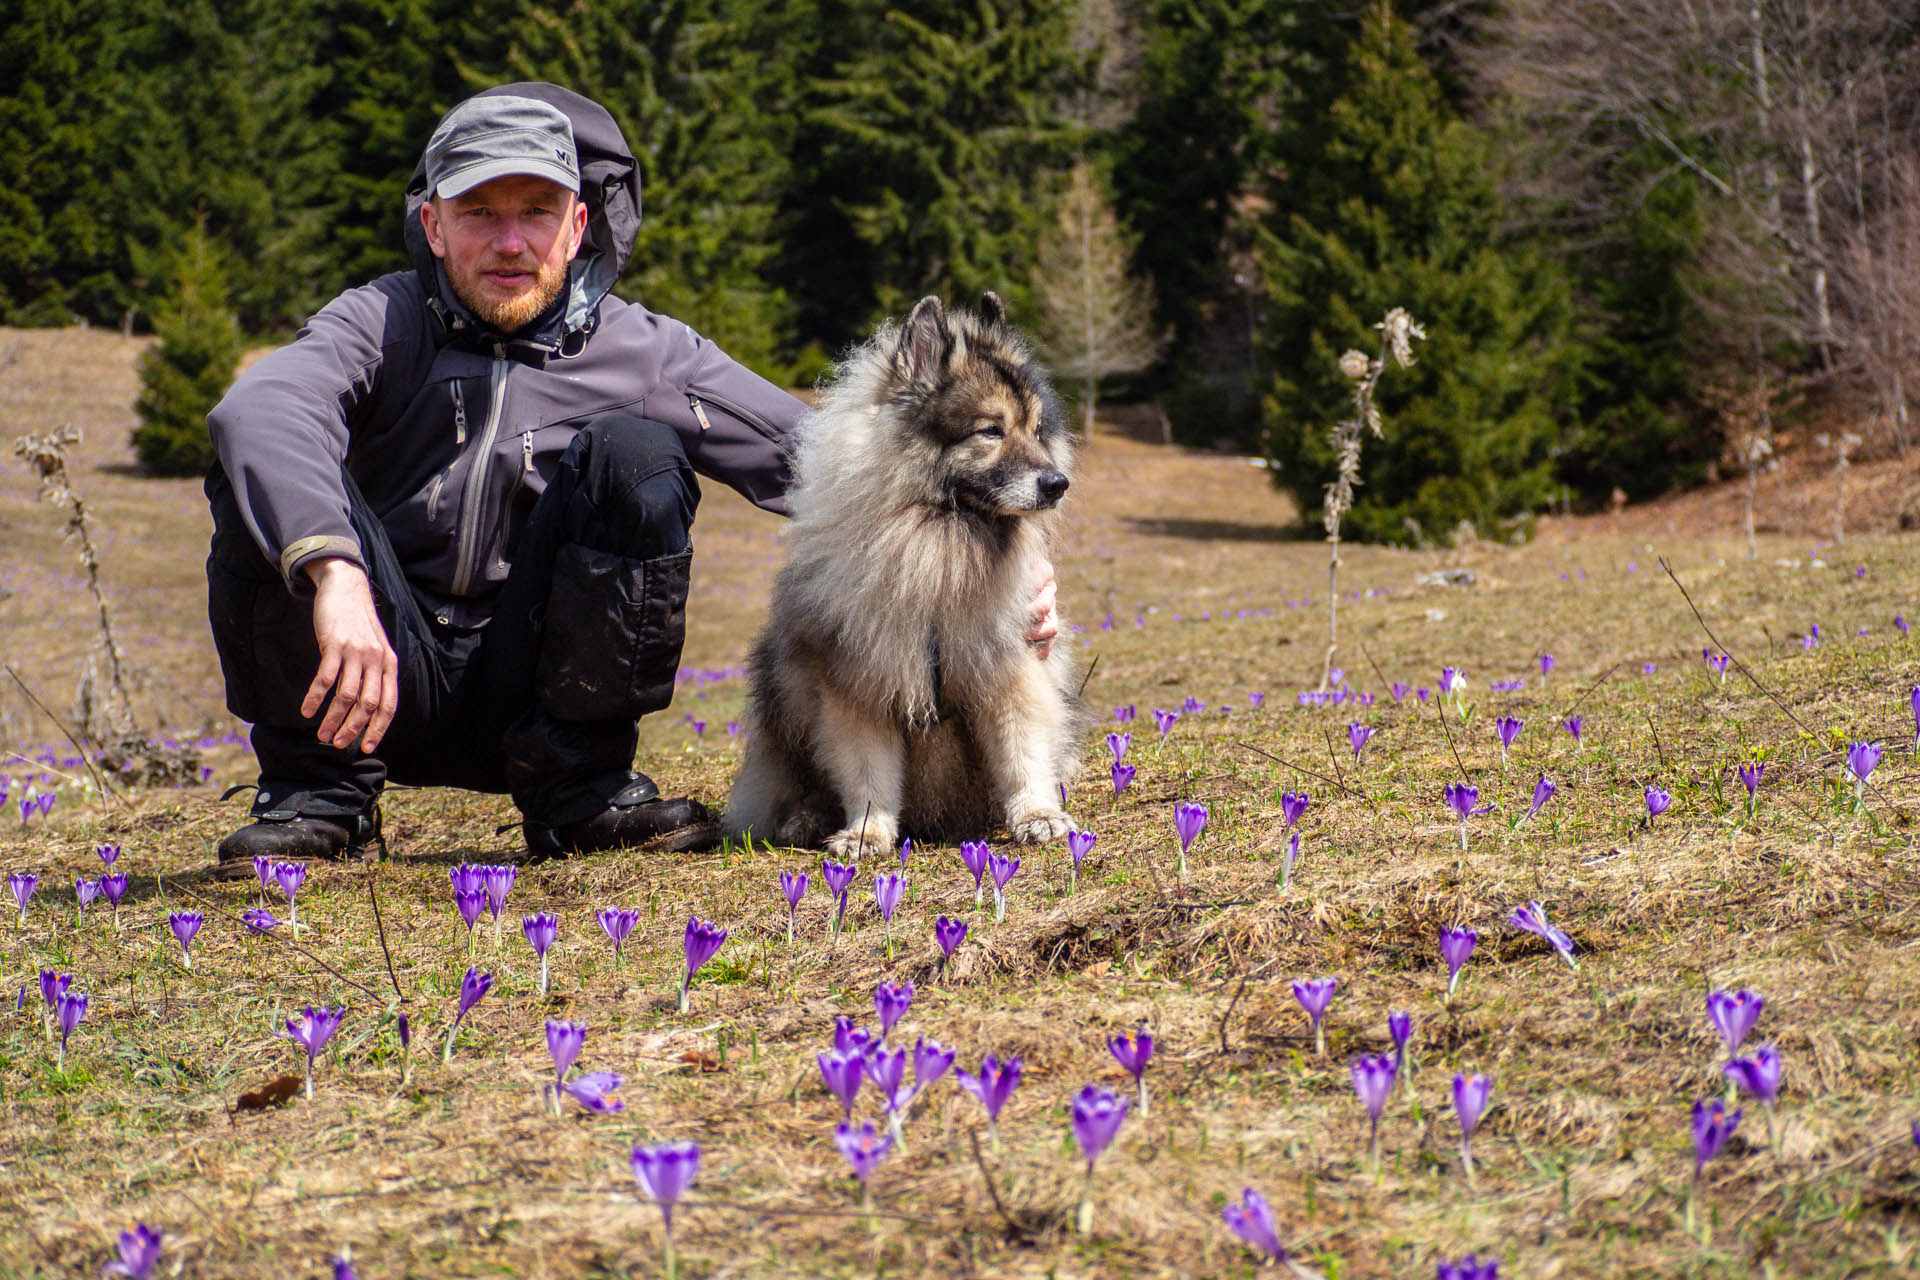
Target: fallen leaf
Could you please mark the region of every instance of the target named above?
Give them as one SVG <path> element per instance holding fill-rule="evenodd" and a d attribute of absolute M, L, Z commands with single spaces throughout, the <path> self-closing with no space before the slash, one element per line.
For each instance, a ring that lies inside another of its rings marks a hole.
<path fill-rule="evenodd" d="M 710 1055 L 697 1051 L 687 1051 L 681 1055 L 679 1061 L 690 1066 L 694 1070 L 701 1073 L 726 1071 L 726 1068 Z"/>
<path fill-rule="evenodd" d="M 235 1108 L 236 1112 L 252 1112 L 283 1106 L 301 1091 L 303 1082 L 301 1077 L 283 1074 L 256 1091 L 240 1093 Z"/>

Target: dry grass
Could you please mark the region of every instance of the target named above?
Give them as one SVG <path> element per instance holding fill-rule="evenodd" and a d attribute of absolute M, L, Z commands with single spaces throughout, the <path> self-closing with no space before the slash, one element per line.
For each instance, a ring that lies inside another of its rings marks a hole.
<path fill-rule="evenodd" d="M 240 815 L 210 787 L 103 803 L 72 794 L 27 833 L 0 818 L 0 864 L 44 877 L 26 926 L 0 925 L 0 970 L 10 991 L 43 965 L 73 971 L 95 1002 L 57 1072 L 34 1005 L 0 1018 L 0 1276 L 95 1273 L 114 1232 L 138 1218 L 165 1228 L 168 1259 L 197 1276 L 313 1275 L 348 1245 L 367 1276 L 652 1275 L 659 1219 L 635 1201 L 625 1153 L 634 1141 L 697 1139 L 707 1160 L 681 1228 L 686 1275 L 1237 1276 L 1252 1268 L 1217 1211 L 1249 1183 L 1273 1202 L 1285 1238 L 1329 1276 L 1431 1275 L 1435 1258 L 1491 1249 L 1511 1276 L 1891 1275 L 1916 1264 L 1920 1163 L 1906 1126 L 1920 1115 L 1920 880 L 1907 698 L 1920 658 L 1887 621 L 1917 605 L 1911 551 L 1892 537 L 1850 541 L 1844 566 L 1810 566 L 1804 539 L 1772 542 L 1752 565 L 1738 536 L 1616 537 L 1603 522 L 1558 525 L 1530 548 L 1449 554 L 1480 574 L 1472 590 L 1415 587 L 1440 556 L 1349 547 L 1342 583 L 1381 593 L 1343 603 L 1344 666 L 1374 706 L 1306 711 L 1292 693 L 1317 676 L 1324 626 L 1322 548 L 1288 539 L 1284 503 L 1245 462 L 1104 439 L 1088 449 L 1061 569 L 1065 607 L 1084 626 L 1095 705 L 1136 704 L 1133 788 L 1116 800 L 1100 763 L 1076 783 L 1072 809 L 1101 838 L 1071 899 L 1062 848 L 1028 853 L 1003 926 L 991 925 L 951 849 L 918 850 L 891 966 L 869 898 L 835 945 L 817 889 L 790 951 L 775 874 L 810 862 L 791 852 L 595 857 L 522 869 L 499 952 L 483 931 L 479 962 L 499 976 L 443 1069 L 436 1052 L 466 958 L 445 875 L 452 861 L 514 856 L 503 799 L 409 790 L 388 796 L 394 859 L 373 873 L 317 865 L 302 892 L 303 948 L 240 934 L 248 888 L 203 880 L 209 847 Z M 134 348 L 106 334 L 0 333 L 0 408 L 17 431 L 76 420 L 90 433 L 76 476 L 111 541 L 106 574 L 143 678 L 143 714 L 178 729 L 226 728 L 200 604 L 206 518 L 193 485 L 124 475 Z M 1001 1125 L 1002 1150 L 973 1158 L 980 1108 L 945 1083 L 914 1110 L 908 1151 L 881 1166 L 871 1230 L 830 1136 L 837 1113 L 812 1064 L 837 1012 L 868 1020 L 873 983 L 889 973 L 920 985 L 904 1030 L 980 1054 L 1020 1052 L 1029 1070 Z M 48 698 L 64 701 L 88 641 L 77 573 L 22 473 L 0 473 L 0 651 Z M 1753 1113 L 1703 1183 L 1707 1245 L 1681 1231 L 1691 1099 L 1718 1093 L 1721 1053 L 1701 1013 L 1708 989 L 1758 988 L 1786 1067 L 1776 1144 Z M 743 654 L 778 554 L 776 525 L 713 486 L 702 509 L 688 664 L 715 672 Z M 1099 1172 L 1095 1235 L 1071 1234 L 1079 1177 L 1066 1135 L 1065 1102 L 1085 1082 L 1122 1083 L 1103 1038 L 1144 1020 L 1158 1035 L 1151 1119 L 1130 1118 Z M 642 764 L 673 788 L 723 795 L 741 683 L 689 681 L 673 711 L 644 724 Z M 582 1067 L 625 1073 L 625 1112 L 553 1122 L 537 1104 L 549 1014 L 590 1025 Z M 307 1104 L 232 1115 L 238 1094 L 296 1066 L 295 1049 L 269 1034 L 292 1008 L 326 999 L 351 1009 Z M 1345 1062 L 1383 1044 L 1389 1007 L 1416 1015 L 1414 1091 L 1389 1107 L 1376 1181 Z M 134 883 L 117 935 L 101 913 L 75 924 L 68 885 L 103 838 L 120 839 Z M 1653 558 L 1668 555 L 1718 632 L 1810 729 L 1734 677 L 1721 689 L 1700 668 L 1701 633 Z M 1477 1189 L 1462 1180 L 1446 1086 L 1454 1069 L 1493 1074 L 1495 1106 L 1476 1140 Z M 679 933 L 689 911 L 733 929 L 684 1018 L 672 1008 Z M 1442 662 L 1467 668 L 1477 709 L 1467 723 L 1385 694 L 1388 680 L 1434 685 Z M 1463 855 L 1437 798 L 1457 756 L 1492 801 Z M 1277 889 L 1278 791 L 1302 786 L 1314 797 L 1294 887 Z M 1866 736 L 1889 747 L 1865 815 L 1835 785 L 1845 741 Z M 1577 939 L 1578 974 L 1502 919 L 1534 897 Z M 539 998 L 518 912 L 560 912 L 552 997 Z M 1338 975 L 1325 1058 L 1317 1057 L 1288 981 Z M 1450 1004 L 1433 934 L 1461 922 L 1484 939 Z M 1175 799 L 1204 799 L 1213 816 L 1180 885 L 1170 819 Z M 621 970 L 590 914 L 614 901 L 643 910 Z M 935 969 L 930 920 L 959 911 L 975 929 L 944 979 Z M 191 971 L 180 967 L 164 914 L 194 904 L 209 912 Z M 8 692 L 0 740 L 37 751 L 54 733 Z M 402 1002 L 421 1029 L 410 1087 L 401 1087 L 390 1012 Z M 1751 820 L 1729 765 L 1766 757 L 1769 783 Z M 1190 695 L 1211 704 L 1156 743 L 1148 712 Z M 1541 769 L 1563 786 L 1539 821 L 1510 829 Z M 1489 722 L 1502 710 L 1528 720 L 1504 777 Z M 1553 724 L 1588 687 L 1583 752 Z M 1673 808 L 1649 829 L 1639 794 L 1652 781 L 1675 793 Z M 1356 769 L 1343 744 L 1349 717 L 1378 730 Z M 216 784 L 247 779 L 244 754 L 216 752 Z M 1532 674 L 1525 692 L 1489 695 L 1487 680 Z M 1817 620 L 1828 640 L 1804 652 L 1796 636 Z M 1545 690 L 1533 662 L 1543 649 L 1559 660 Z M 373 926 L 377 891 L 392 969 Z"/>

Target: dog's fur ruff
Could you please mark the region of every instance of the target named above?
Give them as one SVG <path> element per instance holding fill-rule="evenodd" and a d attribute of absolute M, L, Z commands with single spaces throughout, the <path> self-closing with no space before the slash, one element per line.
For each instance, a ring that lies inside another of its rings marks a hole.
<path fill-rule="evenodd" d="M 1049 381 L 991 293 L 976 316 L 924 298 L 902 325 L 886 324 L 842 362 L 797 433 L 787 559 L 774 585 L 769 621 L 751 652 L 745 759 L 725 812 L 728 832 L 795 845 L 819 845 L 844 858 L 889 851 L 902 833 L 925 839 L 983 838 L 1003 823 L 1022 844 L 1061 838 L 1070 828 L 1058 788 L 1078 767 L 1086 722 L 1067 645 L 1057 644 L 1044 662 L 1026 638 L 1038 564 L 1047 557 L 1073 453 L 1068 428 Z"/>

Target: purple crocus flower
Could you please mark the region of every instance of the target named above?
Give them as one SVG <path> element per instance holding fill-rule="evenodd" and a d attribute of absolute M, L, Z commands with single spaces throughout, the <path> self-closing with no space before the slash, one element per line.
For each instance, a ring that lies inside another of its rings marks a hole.
<path fill-rule="evenodd" d="M 1780 1062 L 1776 1047 L 1771 1043 L 1760 1046 L 1751 1056 L 1737 1058 L 1727 1064 L 1723 1069 L 1725 1075 L 1770 1109 L 1777 1097 L 1780 1074 Z"/>
<path fill-rule="evenodd" d="M 1577 748 L 1582 746 L 1581 737 L 1582 717 L 1578 715 L 1573 715 L 1564 718 L 1561 722 L 1562 727 L 1574 739 Z"/>
<path fill-rule="evenodd" d="M 851 1018 L 845 1015 L 837 1015 L 834 1020 L 833 1043 L 835 1051 L 844 1054 L 863 1053 L 877 1042 L 870 1032 L 856 1025 Z"/>
<path fill-rule="evenodd" d="M 1452 1101 L 1462 1130 L 1461 1149 L 1464 1169 L 1471 1185 L 1473 1174 L 1470 1145 L 1472 1133 L 1485 1112 L 1490 1096 L 1492 1081 L 1484 1075 L 1455 1074 L 1452 1085 Z"/>
<path fill-rule="evenodd" d="M 468 931 L 468 953 L 470 957 L 473 950 L 473 935 L 477 922 L 485 908 L 486 902 L 484 887 L 455 892 L 456 907 Z"/>
<path fill-rule="evenodd" d="M 630 1161 L 639 1187 L 661 1208 L 663 1220 L 663 1261 L 665 1274 L 671 1278 L 677 1273 L 672 1230 L 672 1214 L 677 1201 L 698 1176 L 701 1152 L 697 1143 L 685 1142 L 632 1147 Z"/>
<path fill-rule="evenodd" d="M 1543 904 L 1536 900 L 1514 909 L 1509 918 L 1509 923 L 1525 931 L 1536 934 L 1549 942 L 1556 952 L 1571 968 L 1577 971 L 1578 965 L 1573 956 L 1573 943 L 1569 936 L 1549 922 Z"/>
<path fill-rule="evenodd" d="M 1524 822 L 1534 817 L 1552 797 L 1557 789 L 1556 784 L 1543 772 L 1536 783 L 1529 809 L 1521 821 Z"/>
<path fill-rule="evenodd" d="M 951 959 L 952 954 L 967 934 L 968 927 L 965 921 L 945 916 L 941 916 L 936 919 L 934 926 L 934 938 L 942 953 L 942 964 L 943 970 Z"/>
<path fill-rule="evenodd" d="M 98 879 L 76 878 L 74 883 L 77 915 L 83 915 L 86 907 L 100 894 L 100 883 Z"/>
<path fill-rule="evenodd" d="M 902 839 L 898 854 L 901 873 L 903 877 L 907 871 L 913 850 L 913 842 L 910 836 Z M 1065 802 L 1064 795 L 1065 789 L 1062 783 L 1063 806 Z"/>
<path fill-rule="evenodd" d="M 1110 772 L 1113 786 L 1116 797 L 1125 791 L 1135 776 L 1136 772 L 1135 766 L 1115 762 L 1111 767 Z"/>
<path fill-rule="evenodd" d="M 267 909 L 256 907 L 248 909 L 242 913 L 242 923 L 251 934 L 262 935 L 269 933 L 281 923 Z"/>
<path fill-rule="evenodd" d="M 990 1142 L 997 1148 L 997 1123 L 1000 1113 L 1017 1088 L 1022 1074 L 1021 1058 L 1011 1054 L 1003 1063 L 995 1054 L 986 1054 L 977 1075 L 956 1069 L 956 1083 L 979 1100 L 988 1113 Z"/>
<path fill-rule="evenodd" d="M 152 1275 L 159 1259 L 163 1235 L 161 1231 L 138 1221 L 132 1229 L 121 1232 L 117 1244 L 117 1256 L 102 1269 L 102 1276 L 130 1277 L 134 1280 L 144 1280 Z"/>
<path fill-rule="evenodd" d="M 1492 805 L 1478 805 L 1479 794 L 1478 789 L 1464 782 L 1458 783 L 1449 782 L 1443 786 L 1443 800 L 1456 815 L 1460 824 L 1461 850 L 1466 851 L 1468 834 L 1467 824 L 1468 818 L 1489 812 Z"/>
<path fill-rule="evenodd" d="M 1670 807 L 1672 798 L 1670 793 L 1654 784 L 1645 788 L 1645 802 L 1648 813 L 1649 821 L 1663 813 Z"/>
<path fill-rule="evenodd" d="M 833 931 L 837 937 L 843 926 L 850 886 L 857 871 L 857 862 L 840 863 L 823 858 L 822 867 L 823 880 L 835 902 L 835 913 L 833 919 Z"/>
<path fill-rule="evenodd" d="M 1467 928 L 1442 928 L 1439 937 L 1440 951 L 1449 970 L 1447 996 L 1450 1000 L 1455 993 L 1461 969 L 1476 948 L 1479 938 L 1477 931 Z"/>
<path fill-rule="evenodd" d="M 555 1083 L 561 1082 L 582 1051 L 587 1030 L 584 1024 L 563 1020 L 547 1019 L 545 1025 L 546 1043 L 555 1068 Z"/>
<path fill-rule="evenodd" d="M 1154 721 L 1163 741 L 1171 729 L 1180 717 L 1179 711 L 1155 708 L 1153 712 Z"/>
<path fill-rule="evenodd" d="M 1542 653 L 1539 658 L 1539 664 L 1543 686 L 1555 663 L 1555 657 L 1550 653 Z"/>
<path fill-rule="evenodd" d="M 881 1045 L 866 1052 L 863 1059 L 863 1066 L 867 1079 L 872 1082 L 889 1112 L 898 1112 L 903 1100 L 907 1054 L 905 1049 L 888 1050 Z M 896 1123 L 890 1120 L 896 1140 L 900 1137 Z"/>
<path fill-rule="evenodd" d="M 1765 767 L 1764 762 L 1753 762 L 1739 766 L 1737 770 L 1739 779 L 1748 792 L 1750 809 L 1755 798 L 1757 790 L 1762 783 Z"/>
<path fill-rule="evenodd" d="M 1717 653 L 1710 648 L 1702 648 L 1703 659 L 1709 670 L 1715 673 L 1720 684 L 1724 685 L 1725 675 L 1731 660 L 1730 654 L 1723 652 Z"/>
<path fill-rule="evenodd" d="M 1410 689 L 1409 683 L 1402 681 L 1393 681 L 1390 686 L 1390 692 L 1396 702 L 1402 701 Z"/>
<path fill-rule="evenodd" d="M 118 928 L 118 905 L 128 886 L 128 878 L 125 872 L 116 872 L 104 873 L 99 880 L 101 893 L 106 897 L 114 911 L 115 927 Z"/>
<path fill-rule="evenodd" d="M 509 863 L 485 866 L 483 876 L 488 909 L 493 921 L 495 948 L 499 947 L 501 928 L 501 915 L 507 898 L 517 878 L 517 868 Z"/>
<path fill-rule="evenodd" d="M 300 1013 L 286 1019 L 286 1032 L 273 1034 L 297 1043 L 306 1053 L 305 1096 L 310 1099 L 312 1095 L 312 1072 L 315 1058 L 338 1028 L 347 1010 L 344 1006 L 337 1008 L 305 1006 Z"/>
<path fill-rule="evenodd" d="M 184 967 L 191 968 L 191 942 L 203 922 L 203 914 L 193 911 L 176 911 L 169 914 L 169 927 L 182 948 Z"/>
<path fill-rule="evenodd" d="M 1396 1073 L 1402 1072 L 1405 1066 L 1407 1050 L 1411 1040 L 1413 1026 L 1411 1012 L 1390 1009 L 1388 1019 L 1389 1037 L 1395 1048 L 1395 1063 Z"/>
<path fill-rule="evenodd" d="M 82 993 L 62 992 L 57 998 L 55 1008 L 55 1019 L 60 1031 L 60 1042 L 56 1063 L 56 1070 L 64 1070 L 64 1056 L 70 1035 L 84 1017 L 88 1007 L 88 997 Z"/>
<path fill-rule="evenodd" d="M 462 862 L 449 869 L 450 882 L 456 895 L 476 891 L 485 892 L 485 868 L 480 865 Z"/>
<path fill-rule="evenodd" d="M 893 1143 L 892 1137 L 877 1130 L 869 1121 L 856 1129 L 849 1123 L 843 1123 L 836 1127 L 836 1143 L 850 1167 L 852 1173 L 862 1184 L 864 1197 L 870 1176 L 891 1150 Z"/>
<path fill-rule="evenodd" d="M 1738 1126 L 1742 1116 L 1742 1110 L 1727 1111 L 1724 1102 L 1717 1100 L 1710 1104 L 1702 1100 L 1695 1100 L 1692 1112 L 1695 1165 L 1686 1208 L 1686 1225 L 1691 1231 L 1694 1218 L 1694 1204 L 1699 1180 L 1705 1165 L 1717 1155 Z"/>
<path fill-rule="evenodd" d="M 1354 1091 L 1368 1111 L 1370 1124 L 1369 1153 L 1377 1175 L 1379 1170 L 1378 1124 L 1385 1106 L 1391 1095 L 1398 1073 L 1395 1059 L 1384 1054 L 1358 1055 L 1349 1066 Z"/>
<path fill-rule="evenodd" d="M 904 874 L 896 872 L 874 875 L 873 892 L 876 905 L 882 916 L 886 929 L 886 941 L 889 958 L 891 957 L 891 942 L 890 929 L 894 915 L 900 904 L 906 883 Z"/>
<path fill-rule="evenodd" d="M 913 1064 L 914 1084 L 911 1097 L 916 1098 L 950 1070 L 956 1057 L 955 1051 L 923 1036 L 916 1039 L 912 1058 Z"/>
<path fill-rule="evenodd" d="M 1080 1204 L 1077 1226 L 1081 1235 L 1091 1234 L 1093 1210 L 1091 1191 L 1095 1163 L 1116 1137 L 1127 1112 L 1127 1102 L 1109 1090 L 1095 1085 L 1087 1085 L 1077 1094 L 1070 1106 L 1071 1129 L 1087 1165 L 1087 1185 Z"/>
<path fill-rule="evenodd" d="M 557 938 L 558 918 L 556 914 L 547 912 L 537 912 L 523 916 L 523 934 L 540 962 L 539 992 L 544 996 L 548 990 L 548 952 Z"/>
<path fill-rule="evenodd" d="M 450 1063 L 455 1039 L 466 1015 L 490 989 L 494 981 L 491 973 L 482 973 L 470 966 L 463 975 L 456 1016 L 451 1025 L 443 1051 L 443 1065 Z"/>
<path fill-rule="evenodd" d="M 1006 886 L 1021 867 L 1021 860 L 1007 855 L 990 854 L 987 861 L 987 869 L 995 885 L 995 921 L 1004 921 L 1006 894 Z"/>
<path fill-rule="evenodd" d="M 850 1052 L 822 1052 L 817 1054 L 817 1061 L 824 1085 L 841 1103 L 846 1118 L 850 1120 L 854 1102 L 864 1077 L 865 1059 L 863 1052 L 856 1050 Z"/>
<path fill-rule="evenodd" d="M 1131 733 L 1108 732 L 1105 737 L 1105 742 L 1113 758 L 1116 763 L 1123 760 L 1131 744 Z"/>
<path fill-rule="evenodd" d="M 1136 714 L 1136 706 L 1131 704 L 1114 708 L 1114 718 L 1118 721 L 1124 723 L 1134 721 Z"/>
<path fill-rule="evenodd" d="M 1181 802 L 1176 805 L 1174 818 L 1176 831 L 1180 844 L 1179 872 L 1183 877 L 1186 873 L 1186 857 L 1193 843 L 1205 828 L 1209 816 L 1207 806 L 1196 802 Z"/>
<path fill-rule="evenodd" d="M 882 982 L 876 988 L 874 996 L 875 1012 L 881 1023 L 880 1039 L 884 1042 L 895 1024 L 907 1013 L 916 994 L 912 982 Z"/>
<path fill-rule="evenodd" d="M 1502 715 L 1495 720 L 1496 731 L 1501 743 L 1502 757 L 1502 768 L 1506 768 L 1509 748 L 1524 726 L 1524 720 L 1510 715 Z"/>
<path fill-rule="evenodd" d="M 1442 1260 L 1436 1266 L 1436 1280 L 1499 1280 L 1498 1260 L 1490 1256 L 1483 1259 L 1473 1253 L 1452 1261 Z"/>
<path fill-rule="evenodd" d="M 782 871 L 780 875 L 781 890 L 789 906 L 789 913 L 787 939 L 790 946 L 795 942 L 795 921 L 799 902 L 803 899 L 809 885 L 809 877 L 806 872 L 794 873 Z"/>
<path fill-rule="evenodd" d="M 16 901 L 19 912 L 19 923 L 25 925 L 27 905 L 39 881 L 37 874 L 29 872 L 19 872 L 9 875 L 8 882 L 9 888 Z"/>
<path fill-rule="evenodd" d="M 1285 826 L 1290 828 L 1296 825 L 1309 806 L 1310 801 L 1306 792 L 1282 792 L 1281 799 L 1282 816 Z"/>
<path fill-rule="evenodd" d="M 1296 1000 L 1309 1018 L 1315 1038 L 1316 1053 L 1324 1055 L 1325 1049 L 1322 1019 L 1338 986 L 1338 979 L 1331 977 L 1301 979 L 1292 983 L 1292 992 Z"/>
<path fill-rule="evenodd" d="M 1348 733 L 1350 745 L 1356 765 L 1363 749 L 1373 734 L 1373 729 L 1369 726 L 1358 721 L 1349 723 Z"/>
<path fill-rule="evenodd" d="M 1140 1113 L 1143 1120 L 1149 1116 L 1149 1105 L 1144 1075 L 1153 1054 L 1154 1044 L 1153 1038 L 1146 1027 L 1140 1026 L 1133 1037 L 1120 1033 L 1110 1037 L 1107 1042 L 1109 1052 L 1118 1064 L 1134 1078 L 1137 1087 Z"/>
<path fill-rule="evenodd" d="M 611 1095 L 622 1085 L 624 1077 L 618 1073 L 604 1072 L 582 1073 L 573 1079 L 559 1082 L 555 1097 L 563 1095 L 571 1098 L 585 1109 L 600 1114 L 607 1114 L 624 1110 L 624 1102 Z"/>
<path fill-rule="evenodd" d="M 1263 691 L 1255 691 L 1248 694 L 1250 707 L 1257 710 L 1263 705 L 1265 694 Z"/>
<path fill-rule="evenodd" d="M 603 930 L 611 940 L 615 948 L 617 964 L 623 965 L 623 946 L 627 938 L 638 922 L 640 914 L 638 909 L 609 906 L 598 910 L 597 918 Z"/>
<path fill-rule="evenodd" d="M 1857 741 L 1850 744 L 1847 756 L 1847 771 L 1853 781 L 1857 797 L 1862 796 L 1867 782 L 1879 762 L 1882 752 L 1878 745 L 1868 741 Z"/>
<path fill-rule="evenodd" d="M 106 868 L 111 869 L 121 855 L 122 849 L 121 845 L 117 843 L 103 843 L 96 848 L 96 854 Z"/>
<path fill-rule="evenodd" d="M 57 1007 L 58 1000 L 70 987 L 73 981 L 72 974 L 61 974 L 53 970 L 40 970 L 39 975 L 39 988 L 46 1008 L 50 1012 Z"/>
<path fill-rule="evenodd" d="M 1749 989 L 1741 989 L 1736 991 L 1716 990 L 1709 993 L 1706 1000 L 1707 1015 L 1711 1024 L 1720 1036 L 1729 1055 L 1735 1055 L 1757 1021 L 1765 1005 L 1765 997 Z"/>
<path fill-rule="evenodd" d="M 1091 851 L 1097 840 L 1097 835 L 1090 831 L 1073 830 L 1068 833 L 1067 840 L 1071 861 L 1069 893 L 1077 892 L 1077 875 L 1087 853 Z"/>
<path fill-rule="evenodd" d="M 296 896 L 307 874 L 307 864 L 292 862 L 276 862 L 273 869 L 274 879 L 284 895 L 289 906 L 290 931 L 298 932 Z"/>
<path fill-rule="evenodd" d="M 1265 1199 L 1251 1187 L 1245 1187 L 1240 1204 L 1228 1203 L 1223 1210 L 1223 1220 L 1231 1232 L 1255 1251 L 1274 1261 L 1285 1261 L 1288 1255 L 1278 1236 L 1275 1220 Z"/>
<path fill-rule="evenodd" d="M 717 952 L 727 939 L 728 931 L 711 922 L 690 915 L 684 931 L 683 950 L 685 964 L 683 978 L 679 988 L 679 1011 L 684 1014 L 690 1010 L 690 985 L 694 976 Z"/>

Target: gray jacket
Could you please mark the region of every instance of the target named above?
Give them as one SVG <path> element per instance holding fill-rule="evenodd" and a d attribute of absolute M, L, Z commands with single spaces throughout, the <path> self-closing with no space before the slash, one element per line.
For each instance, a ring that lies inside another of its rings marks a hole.
<path fill-rule="evenodd" d="M 424 602 L 446 622 L 471 626 L 486 620 L 530 510 L 579 427 L 611 410 L 637 414 L 675 428 L 695 469 L 734 488 L 760 507 L 782 515 L 790 471 L 786 441 L 806 406 L 736 362 L 684 324 L 609 295 L 638 226 L 638 176 L 612 121 L 593 103 L 552 86 L 511 85 L 498 91 L 541 91 L 574 117 L 590 211 L 589 234 L 561 299 L 547 316 L 510 338 L 489 330 L 459 304 L 419 230 L 420 174 L 408 189 L 406 235 L 415 267 L 345 292 L 312 317 L 293 342 L 253 365 L 208 417 L 214 444 L 254 539 L 291 582 L 303 563 L 320 556 L 343 556 L 365 564 L 349 522 L 344 472 L 350 473 L 389 535 L 401 565 Z M 595 159 L 591 143 L 601 120 L 618 143 Z"/>

